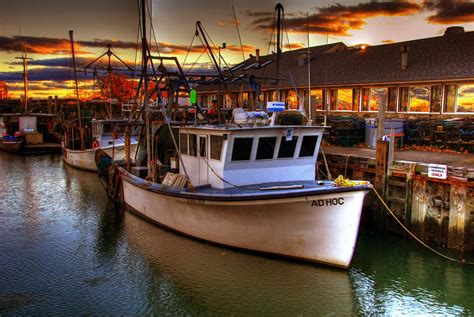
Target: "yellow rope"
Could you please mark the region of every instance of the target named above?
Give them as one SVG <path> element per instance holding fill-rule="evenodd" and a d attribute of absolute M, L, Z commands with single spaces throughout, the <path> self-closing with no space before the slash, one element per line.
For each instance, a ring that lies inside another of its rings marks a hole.
<path fill-rule="evenodd" d="M 380 195 L 374 187 L 372 187 L 372 188 L 377 196 L 385 207 L 393 217 L 404 230 L 417 241 L 425 247 L 435 253 L 444 258 L 457 263 L 465 264 L 474 265 L 474 262 L 465 261 L 464 259 L 460 260 L 452 258 L 444 254 L 443 254 L 427 245 L 417 237 L 402 223 L 388 206 Z"/>

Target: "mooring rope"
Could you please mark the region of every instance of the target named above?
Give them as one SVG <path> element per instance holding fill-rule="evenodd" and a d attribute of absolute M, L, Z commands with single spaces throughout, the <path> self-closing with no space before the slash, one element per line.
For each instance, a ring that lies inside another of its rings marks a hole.
<path fill-rule="evenodd" d="M 398 218 L 394 213 L 388 206 L 384 200 L 378 192 L 373 186 L 372 188 L 373 190 L 386 209 L 388 210 L 391 215 L 404 230 L 412 237 L 422 245 L 431 251 L 444 258 L 453 262 L 459 263 L 463 264 L 474 265 L 474 262 L 465 261 L 464 259 L 460 260 L 450 257 L 434 249 L 425 243 L 409 230 Z"/>

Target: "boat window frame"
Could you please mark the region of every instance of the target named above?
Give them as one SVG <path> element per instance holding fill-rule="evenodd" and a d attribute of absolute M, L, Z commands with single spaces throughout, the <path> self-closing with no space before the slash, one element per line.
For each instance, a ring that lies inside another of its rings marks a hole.
<path fill-rule="evenodd" d="M 319 134 L 302 134 L 301 136 L 300 134 L 301 140 L 299 145 L 300 146 L 296 148 L 295 151 L 298 150 L 298 154 L 297 158 L 300 159 L 306 159 L 313 158 L 317 155 L 318 151 L 315 150 L 318 149 L 318 144 L 320 141 L 321 135 Z M 314 145 L 313 154 L 310 156 L 301 156 L 301 151 L 303 147 L 304 138 L 306 137 L 316 137 L 316 141 Z"/>
<path fill-rule="evenodd" d="M 262 135 L 257 137 L 257 143 L 255 151 L 255 156 L 254 160 L 257 161 L 263 161 L 274 160 L 277 154 L 277 148 L 279 148 L 279 144 L 278 139 L 279 141 L 279 136 L 275 135 Z M 275 138 L 275 142 L 272 157 L 270 158 L 258 159 L 257 157 L 258 153 L 258 149 L 260 144 L 260 139 L 262 139 L 263 138 Z"/>
<path fill-rule="evenodd" d="M 180 131 L 179 136 L 179 153 L 183 155 L 189 155 L 189 134 L 187 133 L 181 133 Z M 182 142 L 181 135 L 184 135 L 186 140 L 186 152 L 182 152 Z"/>
<path fill-rule="evenodd" d="M 255 136 L 241 136 L 237 137 L 233 137 L 231 149 L 231 152 L 229 156 L 229 161 L 232 163 L 247 162 L 252 161 L 252 157 L 255 140 Z M 233 159 L 236 140 L 238 140 L 239 139 L 251 139 L 252 141 L 248 157 L 250 158 L 243 160 L 235 160 Z"/>
<path fill-rule="evenodd" d="M 209 153 L 210 151 L 209 159 L 211 160 L 218 161 L 222 161 L 222 155 L 224 147 L 224 143 L 225 139 L 224 135 L 220 134 L 210 134 L 209 137 Z M 222 142 L 220 146 L 219 153 L 219 158 L 217 159 L 212 157 L 213 153 L 212 149 L 213 149 L 212 143 L 213 145 L 212 138 L 214 137 L 218 137 L 222 138 Z"/>
<path fill-rule="evenodd" d="M 285 136 L 281 136 L 279 139 L 280 142 L 278 144 L 278 152 L 276 156 L 276 159 L 281 160 L 290 160 L 295 158 L 296 151 L 298 147 L 298 143 L 300 140 L 300 135 L 298 134 L 294 134 L 292 137 L 292 141 L 286 141 L 286 137 Z M 285 142 L 293 142 L 293 138 L 294 140 L 296 137 L 295 147 L 294 145 L 293 154 L 291 157 L 280 157 L 280 151 L 283 140 Z"/>

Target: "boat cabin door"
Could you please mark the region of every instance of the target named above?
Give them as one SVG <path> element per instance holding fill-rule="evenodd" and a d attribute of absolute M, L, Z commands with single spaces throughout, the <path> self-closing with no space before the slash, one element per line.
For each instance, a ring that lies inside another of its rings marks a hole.
<path fill-rule="evenodd" d="M 208 141 L 207 143 L 208 136 L 206 135 L 199 135 L 198 151 L 199 165 L 199 184 L 201 185 L 205 184 L 209 184 L 209 177 L 208 156 Z"/>

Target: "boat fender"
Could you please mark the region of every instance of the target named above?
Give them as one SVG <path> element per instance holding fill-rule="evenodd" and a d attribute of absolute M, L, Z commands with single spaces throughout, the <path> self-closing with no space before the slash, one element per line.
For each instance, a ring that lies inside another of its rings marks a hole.
<path fill-rule="evenodd" d="M 95 149 L 100 147 L 100 145 L 98 141 L 97 140 L 94 140 L 93 144 L 92 142 L 92 149 Z"/>

